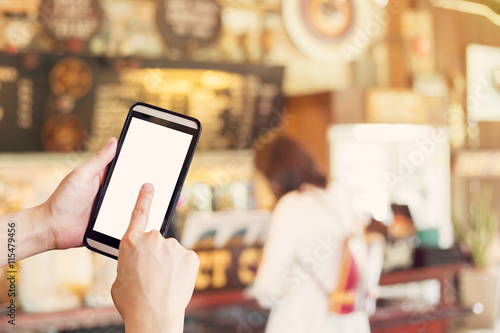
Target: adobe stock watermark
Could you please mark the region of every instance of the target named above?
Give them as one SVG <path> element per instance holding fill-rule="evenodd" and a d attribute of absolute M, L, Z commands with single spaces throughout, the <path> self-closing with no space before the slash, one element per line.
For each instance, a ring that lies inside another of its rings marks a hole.
<path fill-rule="evenodd" d="M 404 4 L 408 2 L 408 0 L 402 0 L 400 1 L 390 1 L 385 8 L 375 11 L 372 17 L 361 25 L 354 29 L 352 38 L 347 41 L 345 41 L 340 44 L 340 48 L 345 60 L 350 61 L 356 58 L 369 44 L 371 40 L 381 35 L 383 31 L 390 21 L 392 15 L 400 15 L 406 7 Z M 367 8 L 362 10 L 368 10 Z"/>
<path fill-rule="evenodd" d="M 18 273 L 16 263 L 16 233 L 16 221 L 11 221 L 8 223 L 7 234 L 7 263 L 8 263 L 6 272 L 7 276 L 6 279 L 8 283 L 7 295 L 9 299 L 6 308 L 9 325 L 16 325 L 16 313 L 17 309 L 16 298 L 16 289 L 18 277 Z"/>
<path fill-rule="evenodd" d="M 495 90 L 489 82 L 483 77 L 479 77 L 478 82 L 473 88 L 468 91 L 467 96 L 467 123 L 471 126 L 477 126 L 479 121 L 478 116 L 478 112 L 481 106 L 481 102 L 483 102 L 490 98 L 495 92 Z"/>
<path fill-rule="evenodd" d="M 417 148 L 406 156 L 399 156 L 399 160 L 398 167 L 396 172 L 384 172 L 384 178 L 391 188 L 392 187 L 402 182 L 414 174 L 417 169 L 425 163 L 436 151 L 438 145 L 443 144 L 450 139 L 450 133 L 443 129 L 434 129 L 430 137 L 423 139 L 415 140 Z M 467 98 L 467 124 L 471 127 L 477 126 L 479 122 L 478 113 L 481 107 L 481 103 L 492 97 L 496 91 L 488 81 L 483 77 L 479 77 L 476 84 L 468 91 Z M 456 125 L 462 119 L 455 116 L 449 119 Z M 467 131 L 463 131 L 460 135 L 467 136 Z"/>
<path fill-rule="evenodd" d="M 413 150 L 406 156 L 400 155 L 398 159 L 399 161 L 397 169 L 397 172 L 392 172 L 388 171 L 384 173 L 384 177 L 389 186 L 393 187 L 403 182 L 414 174 L 417 169 L 421 166 L 432 156 L 436 153 L 438 146 L 447 142 L 449 138 L 447 131 L 443 129 L 434 129 L 430 137 L 416 140 L 415 141 L 417 148 Z"/>
<path fill-rule="evenodd" d="M 283 288 L 278 288 L 272 291 L 267 299 L 260 301 L 264 308 L 272 308 L 281 303 L 285 300 L 288 293 L 298 290 L 305 280 L 312 279 L 321 264 L 332 259 L 335 252 L 340 253 L 339 250 L 342 246 L 342 242 L 330 234 L 316 238 L 316 243 L 310 255 L 302 258 L 295 258 L 295 264 L 287 274 L 281 278 Z M 249 333 L 259 328 L 265 319 L 265 313 L 257 311 L 253 311 L 248 316 L 247 320 L 240 323 L 237 328 L 237 333 Z"/>

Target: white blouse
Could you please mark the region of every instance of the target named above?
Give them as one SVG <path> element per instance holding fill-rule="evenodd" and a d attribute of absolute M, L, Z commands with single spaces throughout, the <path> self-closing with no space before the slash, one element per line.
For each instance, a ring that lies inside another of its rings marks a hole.
<path fill-rule="evenodd" d="M 364 312 L 357 312 L 345 315 L 338 315 L 330 312 L 327 291 L 333 290 L 337 283 L 339 271 L 342 243 L 347 233 L 355 231 L 358 218 L 352 206 L 352 202 L 344 188 L 337 184 L 330 184 L 326 190 L 316 188 L 309 186 L 302 191 L 295 191 L 287 194 L 279 200 L 272 215 L 270 229 L 265 243 L 262 261 L 259 267 L 256 278 L 248 293 L 256 298 L 261 306 L 271 309 L 269 320 L 266 329 L 266 333 L 283 332 L 291 333 L 296 332 L 333 333 L 354 332 L 359 333 L 370 332 L 368 317 Z"/>

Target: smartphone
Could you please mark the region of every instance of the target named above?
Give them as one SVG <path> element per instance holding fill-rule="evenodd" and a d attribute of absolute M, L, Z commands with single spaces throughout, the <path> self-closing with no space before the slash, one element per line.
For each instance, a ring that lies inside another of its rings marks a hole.
<path fill-rule="evenodd" d="M 119 139 L 116 154 L 109 167 L 102 185 L 98 191 L 84 239 L 84 244 L 89 249 L 117 260 L 120 241 L 128 227 L 141 186 L 145 183 L 151 183 L 156 187 L 151 205 L 146 231 L 157 229 L 165 236 L 173 214 L 201 132 L 201 124 L 197 119 L 143 103 L 135 103 L 130 109 Z"/>

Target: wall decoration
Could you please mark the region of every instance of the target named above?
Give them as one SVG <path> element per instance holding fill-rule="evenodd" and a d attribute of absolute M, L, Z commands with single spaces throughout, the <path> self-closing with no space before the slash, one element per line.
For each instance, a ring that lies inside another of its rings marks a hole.
<path fill-rule="evenodd" d="M 80 116 L 74 113 L 77 100 L 83 98 L 91 89 L 93 81 L 93 75 L 90 66 L 84 61 L 74 57 L 65 57 L 56 62 L 50 71 L 48 76 L 49 84 L 52 94 L 48 99 L 46 113 L 51 114 L 42 127 L 41 138 L 44 148 L 49 151 L 67 151 L 82 150 L 84 143 L 87 138 L 87 131 L 84 123 Z"/>
<path fill-rule="evenodd" d="M 66 49 L 72 53 L 80 53 L 87 42 L 99 31 L 103 14 L 100 6 L 98 0 L 42 0 L 39 10 L 38 19 L 47 34 L 55 40 L 66 44 Z"/>
<path fill-rule="evenodd" d="M 163 0 L 159 2 L 159 7 L 157 13 L 157 20 L 160 31 L 167 44 L 180 49 L 191 49 L 205 46 L 213 42 L 218 38 L 221 28 L 220 5 L 214 0 Z"/>
<path fill-rule="evenodd" d="M 281 88 L 283 75 L 283 67 L 244 66 L 227 64 L 174 62 L 163 59 L 140 59 L 73 57 L 43 54 L 34 57 L 30 54 L 0 54 L 0 105 L 0 151 L 33 151 L 48 150 L 52 151 L 99 150 L 111 136 L 119 137 L 127 111 L 133 103 L 139 101 L 157 105 L 199 118 L 203 124 L 203 133 L 198 146 L 200 150 L 247 149 L 257 137 L 265 131 L 279 126 L 284 106 L 284 100 Z"/>
<path fill-rule="evenodd" d="M 29 70 L 25 70 L 22 65 L 23 61 L 26 57 L 19 55 L 14 56 L 10 55 L 2 54 L 0 59 L 0 152 L 13 151 L 38 151 L 43 150 L 40 139 L 40 133 L 44 115 L 43 110 L 47 96 L 50 94 L 46 78 L 47 73 L 41 66 L 37 64 Z"/>
<path fill-rule="evenodd" d="M 70 57 L 59 60 L 49 73 L 49 85 L 54 95 L 59 96 L 67 94 L 75 99 L 79 99 L 88 93 L 92 84 L 92 73 L 89 66 L 84 62 L 77 58 Z"/>
<path fill-rule="evenodd" d="M 430 73 L 434 73 L 436 68 L 435 59 L 435 55 L 434 22 L 432 12 L 427 10 L 407 10 L 401 14 L 401 29 L 404 40 L 404 43 L 408 51 L 410 58 L 412 72 L 415 74 Z"/>
<path fill-rule="evenodd" d="M 125 1 L 105 0 L 6 0 L 0 2 L 0 11 L 7 14 L 0 17 L 0 26 L 5 33 L 0 33 L 0 52 L 15 54 L 21 52 L 39 54 L 59 54 L 114 58 L 166 59 L 179 62 L 225 63 L 264 66 L 278 66 L 287 68 L 282 91 L 288 95 L 311 94 L 326 91 L 347 89 L 354 80 L 352 69 L 345 59 L 353 59 L 363 51 L 375 32 L 383 31 L 388 15 L 375 16 L 373 20 L 360 19 L 373 7 L 379 8 L 384 6 L 384 0 L 371 0 L 321 1 L 303 1 L 310 6 L 305 14 L 308 19 L 307 33 L 314 34 L 313 39 L 320 39 L 316 53 L 321 53 L 326 44 L 327 59 L 322 62 L 307 52 L 308 46 L 297 48 L 298 42 L 290 38 L 291 29 L 285 26 L 282 12 L 297 0 L 169 0 L 147 1 L 135 0 Z M 345 55 L 340 64 L 335 58 Z M 366 21 L 364 25 L 355 25 L 359 21 Z M 368 6 L 359 8 L 358 3 Z"/>
<path fill-rule="evenodd" d="M 498 79 L 498 70 L 500 67 L 500 47 L 489 46 L 476 44 L 469 44 L 466 50 L 467 72 L 467 105 L 468 121 L 469 125 L 475 125 L 479 121 L 500 121 L 500 110 L 498 106 L 500 103 L 500 91 L 495 88 L 495 83 Z"/>
<path fill-rule="evenodd" d="M 89 139 L 90 149 L 95 150 L 104 145 L 110 136 L 119 134 L 128 109 L 132 103 L 139 100 L 198 118 L 203 123 L 203 133 L 198 146 L 198 150 L 247 149 L 264 130 L 271 129 L 279 125 L 284 103 L 281 88 L 283 68 L 277 67 L 246 66 L 223 64 L 168 62 L 157 60 L 143 60 L 140 67 L 123 68 L 119 73 L 112 69 L 113 65 L 101 66 L 98 74 L 95 96 L 91 135 Z"/>
<path fill-rule="evenodd" d="M 411 89 L 397 88 L 370 88 L 366 94 L 366 120 L 370 123 L 414 124 L 429 124 L 429 115 L 422 97 Z"/>
<path fill-rule="evenodd" d="M 329 64 L 347 63 L 356 58 L 368 46 L 370 41 L 381 33 L 387 22 L 387 15 L 380 14 L 380 8 L 369 0 L 289 0 L 282 3 L 283 11 L 283 19 L 290 37 L 299 49 L 305 54 L 317 61 Z"/>
<path fill-rule="evenodd" d="M 6 43 L 6 48 L 16 52 L 25 48 L 30 45 L 33 40 L 35 36 L 36 30 L 30 21 L 24 18 L 19 18 L 13 20 L 8 23 L 3 32 Z"/>

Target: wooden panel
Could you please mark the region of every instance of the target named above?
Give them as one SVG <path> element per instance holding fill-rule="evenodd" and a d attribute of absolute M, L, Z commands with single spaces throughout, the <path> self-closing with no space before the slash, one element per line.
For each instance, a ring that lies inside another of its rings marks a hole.
<path fill-rule="evenodd" d="M 481 149 L 500 149 L 500 122 L 479 122 L 479 145 Z"/>
<path fill-rule="evenodd" d="M 449 75 L 456 71 L 459 71 L 465 74 L 465 49 L 467 45 L 471 43 L 500 46 L 500 27 L 494 24 L 486 18 L 478 15 L 468 14 L 456 11 L 433 7 L 429 4 L 427 0 L 421 0 L 418 7 L 429 9 L 433 12 L 434 16 L 436 48 L 437 66 L 438 72 Z"/>
<path fill-rule="evenodd" d="M 287 98 L 286 104 L 287 120 L 285 127 L 285 133 L 290 136 L 296 139 L 307 147 L 323 170 L 329 170 L 328 165 L 328 152 L 327 131 L 330 124 L 331 116 L 330 118 L 331 96 L 330 92 L 318 94 L 292 97 Z"/>
<path fill-rule="evenodd" d="M 365 111 L 365 95 L 363 90 L 359 89 L 350 89 L 352 90 L 342 91 L 332 93 L 332 100 L 331 113 L 332 117 L 331 122 L 337 124 L 349 124 L 366 122 Z"/>
<path fill-rule="evenodd" d="M 434 16 L 436 48 L 436 55 L 437 71 L 450 79 L 457 73 L 464 76 L 466 75 L 466 46 L 471 43 L 495 46 L 500 46 L 500 26 L 494 24 L 486 18 L 478 15 L 463 13 L 457 11 L 433 7 L 428 0 L 419 0 L 415 3 L 417 8 L 427 9 L 431 10 Z M 500 148 L 499 123 L 486 123 L 482 122 L 479 127 L 480 131 L 480 144 L 479 148 L 488 149 L 496 149 Z M 462 101 L 465 106 L 465 95 Z"/>
<path fill-rule="evenodd" d="M 411 69 L 409 63 L 409 59 L 404 48 L 403 40 L 401 34 L 401 13 L 403 13 L 406 8 L 409 8 L 409 1 L 391 0 L 387 8 L 397 8 L 397 10 L 393 10 L 390 14 L 391 14 L 387 29 L 388 39 L 387 37 L 388 47 L 388 51 L 390 67 L 390 72 L 389 83 L 392 88 L 406 88 L 411 86 Z"/>

